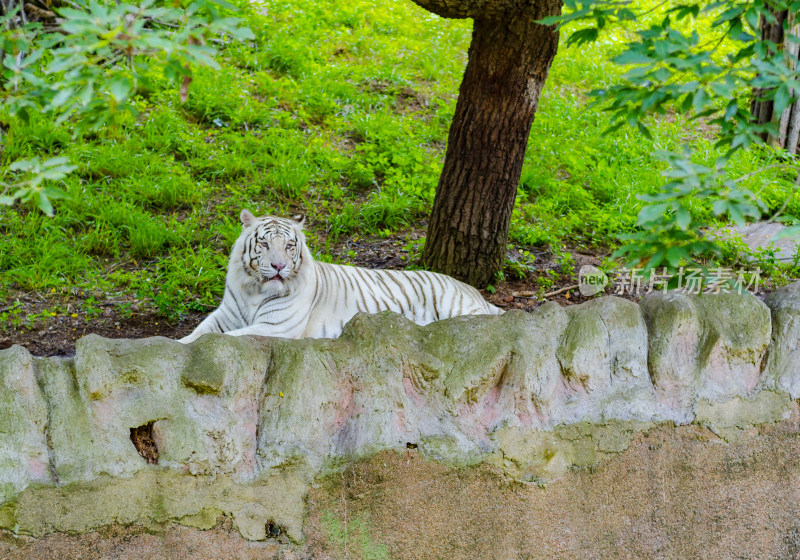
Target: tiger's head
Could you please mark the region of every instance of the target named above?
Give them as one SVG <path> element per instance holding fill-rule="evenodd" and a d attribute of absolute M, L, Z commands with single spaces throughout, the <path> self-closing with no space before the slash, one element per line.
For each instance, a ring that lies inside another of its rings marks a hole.
<path fill-rule="evenodd" d="M 243 242 L 241 261 L 245 273 L 264 287 L 283 291 L 283 285 L 296 278 L 305 258 L 310 258 L 305 247 L 305 237 L 302 231 L 304 219 L 297 221 L 270 216 L 257 218 L 247 209 L 241 211 L 240 218 L 243 228 L 242 236 Z"/>

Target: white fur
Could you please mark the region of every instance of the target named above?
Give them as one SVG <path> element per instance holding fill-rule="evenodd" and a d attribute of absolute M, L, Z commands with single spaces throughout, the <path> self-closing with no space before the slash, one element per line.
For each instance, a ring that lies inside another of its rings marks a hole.
<path fill-rule="evenodd" d="M 407 272 L 375 270 L 316 262 L 306 246 L 301 223 L 278 218 L 256 218 L 246 210 L 240 215 L 244 230 L 234 245 L 229 262 L 225 293 L 221 305 L 181 342 L 188 343 L 208 332 L 223 332 L 232 336 L 255 335 L 291 338 L 332 338 L 340 335 L 344 325 L 358 312 L 374 313 L 386 310 L 394 311 L 423 326 L 435 320 L 468 314 L 502 314 L 502 310 L 486 302 L 477 290 L 448 276 L 424 271 Z M 252 247 L 258 231 L 277 223 L 295 237 L 299 257 L 294 264 L 287 244 L 293 241 L 284 235 L 277 235 L 256 246 L 257 259 L 248 258 L 248 247 Z M 279 261 L 287 266 L 278 272 L 272 265 Z"/>

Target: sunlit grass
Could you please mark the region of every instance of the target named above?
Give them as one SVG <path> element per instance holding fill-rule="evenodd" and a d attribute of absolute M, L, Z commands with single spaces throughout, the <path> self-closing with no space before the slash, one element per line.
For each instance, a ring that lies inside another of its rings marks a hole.
<path fill-rule="evenodd" d="M 147 301 L 169 316 L 211 305 L 221 296 L 228 250 L 240 230 L 236 216 L 243 206 L 257 213 L 308 214 L 309 236 L 322 258 L 328 258 L 326 241 L 354 235 L 379 234 L 420 224 L 430 212 L 470 39 L 471 22 L 439 19 L 409 2 L 263 1 L 252 7 L 248 20 L 257 37 L 252 45 L 229 45 L 222 53 L 220 71 L 198 70 L 185 105 L 180 103 L 178 91 L 159 79 L 139 91 L 136 104 L 139 114 L 98 133 L 73 138 L 70 128 L 36 116 L 27 125 L 0 113 L 4 134 L 0 164 L 31 156 L 66 155 L 80 168 L 62 186 L 70 198 L 58 201 L 54 219 L 27 208 L 0 208 L 0 295 L 12 289 L 125 291 Z M 652 141 L 627 128 L 607 135 L 607 116 L 586 106 L 588 91 L 614 82 L 624 70 L 609 62 L 629 30 L 619 30 L 591 48 L 562 48 L 553 64 L 531 134 L 511 231 L 515 247 L 614 247 L 619 233 L 632 230 L 641 203 L 636 196 L 655 190 L 663 180 L 650 152 L 690 145 L 709 163 L 718 155 L 711 132 L 677 117 L 652 121 Z M 770 173 L 749 180 L 773 209 L 782 205 L 788 189 Z M 753 151 L 737 155 L 731 166 L 742 175 L 765 164 L 764 154 Z M 800 200 L 791 200 L 787 212 L 800 216 Z M 699 203 L 696 212 L 709 211 Z"/>

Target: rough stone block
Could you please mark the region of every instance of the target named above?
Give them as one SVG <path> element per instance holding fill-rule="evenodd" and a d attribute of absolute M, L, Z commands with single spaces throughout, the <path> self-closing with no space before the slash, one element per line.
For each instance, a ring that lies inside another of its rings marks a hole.
<path fill-rule="evenodd" d="M 676 292 L 671 292 L 666 294 L 656 293 L 646 296 L 640 304 L 648 329 L 648 366 L 659 403 L 675 413 L 675 420 L 681 422 L 690 422 L 693 415 L 692 408 L 698 373 L 698 359 L 702 330 L 699 314 L 692 297 Z"/>
<path fill-rule="evenodd" d="M 713 400 L 722 400 L 736 396 L 744 397 L 753 394 L 759 385 L 764 357 L 770 342 L 772 329 L 769 310 L 765 304 L 747 291 L 741 294 L 733 293 L 707 294 L 695 297 L 695 301 L 701 320 L 703 331 L 698 355 L 700 374 L 697 397 Z"/>
<path fill-rule="evenodd" d="M 0 505 L 14 498 L 17 492 L 33 482 L 51 482 L 46 432 L 48 423 L 47 406 L 45 399 L 36 381 L 34 360 L 26 349 L 20 346 L 15 346 L 0 353 Z"/>
<path fill-rule="evenodd" d="M 788 392 L 795 399 L 800 398 L 800 282 L 795 282 L 773 292 L 766 297 L 765 302 L 770 309 L 772 321 L 772 334 L 767 366 L 767 373 L 768 377 L 767 386 Z"/>
<path fill-rule="evenodd" d="M 698 296 L 672 292 L 665 294 L 659 293 L 648 295 L 640 304 L 648 329 L 648 364 L 659 402 L 674 412 L 676 421 L 685 422 L 691 420 L 695 400 L 702 398 L 715 401 L 751 395 L 759 386 L 763 358 L 769 344 L 771 332 L 770 316 L 766 306 L 749 293 L 705 294 Z"/>
<path fill-rule="evenodd" d="M 148 466 L 131 441 L 131 429 L 152 424 L 152 435 L 157 448 L 159 465 L 184 469 L 194 474 L 234 473 L 250 479 L 256 474 L 255 447 L 261 387 L 269 360 L 269 345 L 250 338 L 209 335 L 188 346 L 163 338 L 134 341 L 105 339 L 91 335 L 79 341 L 72 374 L 54 369 L 44 382 L 50 395 L 64 403 L 54 414 L 60 443 L 54 446 L 55 463 L 63 482 L 89 480 L 103 472 L 116 476 L 128 476 Z"/>
<path fill-rule="evenodd" d="M 464 318 L 436 323 L 429 326 L 423 340 L 425 352 L 436 356 L 440 363 L 446 364 L 441 377 L 441 389 L 434 387 L 433 396 L 442 395 L 445 400 L 443 407 L 459 421 L 462 431 L 478 437 L 484 447 L 490 433 L 499 425 L 518 425 L 530 428 L 550 425 L 557 394 L 560 387 L 561 375 L 556 350 L 568 320 L 566 312 L 556 304 L 548 304 L 528 313 L 512 311 L 488 321 L 483 318 Z"/>
<path fill-rule="evenodd" d="M 82 533 L 113 523 L 126 525 L 136 523 L 155 529 L 169 523 L 180 523 L 191 526 L 216 524 L 216 512 L 231 516 L 243 537 L 252 540 L 264 540 L 267 521 L 272 520 L 279 524 L 294 541 L 301 541 L 304 505 L 303 501 L 309 482 L 305 474 L 287 467 L 243 486 L 227 476 L 190 476 L 171 470 L 147 469 L 131 477 L 114 479 L 113 483 L 103 479 L 54 487 L 30 488 L 20 494 L 15 520 L 27 535 L 40 536 L 57 531 Z"/>
<path fill-rule="evenodd" d="M 606 418 L 651 420 L 659 417 L 654 405 L 654 392 L 647 368 L 647 329 L 639 308 L 635 303 L 616 297 L 606 297 L 568 308 L 569 323 L 557 351 L 563 377 L 563 391 L 561 397 L 559 420 L 566 423 L 588 420 L 602 420 Z"/>
<path fill-rule="evenodd" d="M 37 377 L 49 407 L 49 441 L 54 472 L 59 483 L 90 480 L 96 477 L 99 472 L 114 474 L 118 472 L 111 468 L 104 470 L 95 467 L 105 465 L 107 460 L 107 452 L 104 446 L 95 444 L 95 428 L 86 403 L 81 394 L 77 379 L 74 360 L 61 358 L 38 358 L 37 363 Z M 135 457 L 137 465 L 140 459 Z"/>

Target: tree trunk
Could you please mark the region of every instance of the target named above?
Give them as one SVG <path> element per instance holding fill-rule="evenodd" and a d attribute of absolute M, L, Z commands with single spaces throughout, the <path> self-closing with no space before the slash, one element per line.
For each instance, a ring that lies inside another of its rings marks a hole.
<path fill-rule="evenodd" d="M 546 0 L 524 8 L 487 18 L 475 17 L 468 62 L 460 89 L 454 118 L 450 129 L 444 165 L 437 189 L 422 259 L 427 268 L 446 273 L 478 287 L 483 287 L 490 283 L 504 262 L 510 220 L 528 139 L 542 87 L 557 49 L 558 33 L 553 26 L 542 26 L 532 21 L 560 12 L 561 0 Z"/>
<path fill-rule="evenodd" d="M 800 153 L 800 102 L 796 101 L 790 105 L 779 115 L 774 113 L 774 104 L 772 100 L 764 99 L 764 90 L 755 89 L 753 93 L 754 98 L 751 104 L 751 113 L 758 124 L 765 124 L 774 121 L 778 126 L 778 138 L 770 138 L 768 134 L 762 134 L 762 139 L 766 142 L 772 142 L 792 153 Z M 784 31 L 784 26 L 788 27 L 793 35 L 798 35 L 800 31 L 796 14 L 790 14 L 786 11 L 774 12 L 777 22 L 773 24 L 763 18 L 761 25 L 761 38 L 772 42 L 783 49 L 793 68 L 800 53 L 800 44 L 790 41 Z"/>

